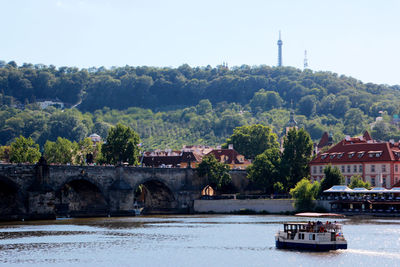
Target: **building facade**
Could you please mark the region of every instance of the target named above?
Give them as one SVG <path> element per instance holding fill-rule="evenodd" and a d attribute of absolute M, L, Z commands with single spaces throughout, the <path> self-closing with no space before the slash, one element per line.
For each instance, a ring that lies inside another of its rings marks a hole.
<path fill-rule="evenodd" d="M 348 185 L 352 176 L 359 175 L 363 180 L 368 182 L 373 186 L 389 188 L 400 181 L 400 144 L 393 141 L 387 142 L 379 142 L 372 140 L 367 132 L 361 137 L 357 137 L 353 138 L 347 137 L 323 153 L 319 153 L 309 164 L 311 181 L 321 181 L 324 177 L 324 168 L 330 165 L 339 169 L 345 178 L 345 184 Z"/>
<path fill-rule="evenodd" d="M 209 154 L 213 154 L 218 161 L 225 164 L 228 164 L 231 169 L 236 169 L 245 170 L 251 163 L 249 160 L 245 159 L 245 157 L 237 152 L 233 147 L 231 144 L 228 149 L 223 149 L 219 148 L 215 149 L 208 153 Z"/>

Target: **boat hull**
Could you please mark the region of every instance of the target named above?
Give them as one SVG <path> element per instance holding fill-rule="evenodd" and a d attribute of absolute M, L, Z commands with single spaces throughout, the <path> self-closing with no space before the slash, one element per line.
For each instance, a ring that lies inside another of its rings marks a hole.
<path fill-rule="evenodd" d="M 276 247 L 279 249 L 289 249 L 304 250 L 321 251 L 325 251 L 341 249 L 347 249 L 347 243 L 340 243 L 328 244 L 308 243 L 288 242 L 284 242 L 277 240 L 276 241 Z"/>

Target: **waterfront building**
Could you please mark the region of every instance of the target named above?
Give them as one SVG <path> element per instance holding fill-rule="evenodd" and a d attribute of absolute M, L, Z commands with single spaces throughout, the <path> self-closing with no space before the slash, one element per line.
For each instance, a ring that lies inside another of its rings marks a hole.
<path fill-rule="evenodd" d="M 237 152 L 233 147 L 233 145 L 229 144 L 228 149 L 217 148 L 208 153 L 209 154 L 213 154 L 218 161 L 222 163 L 228 164 L 231 169 L 241 169 L 243 170 L 247 168 L 251 163 L 249 160 L 245 159 L 245 157 Z"/>
<path fill-rule="evenodd" d="M 348 185 L 352 176 L 357 175 L 361 176 L 364 181 L 368 182 L 373 186 L 377 186 L 386 188 L 390 188 L 400 181 L 400 142 L 394 142 L 394 140 L 387 142 L 379 142 L 372 139 L 367 131 L 363 136 L 353 138 L 348 136 L 337 144 L 330 148 L 326 151 L 318 154 L 309 164 L 311 181 L 321 181 L 324 177 L 324 168 L 330 165 L 339 169 L 345 178 L 345 184 Z"/>
<path fill-rule="evenodd" d="M 361 212 L 384 213 L 400 213 L 400 187 L 394 187 L 389 190 L 382 187 L 375 187 L 369 190 L 364 188 L 357 188 L 351 189 L 343 185 L 336 185 L 323 191 L 322 199 L 330 201 L 331 209 L 332 211 L 343 212 Z"/>

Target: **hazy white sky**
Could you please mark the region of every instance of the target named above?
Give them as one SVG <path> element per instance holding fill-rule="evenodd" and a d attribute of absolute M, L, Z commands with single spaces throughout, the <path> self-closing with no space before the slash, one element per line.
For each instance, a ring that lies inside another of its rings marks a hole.
<path fill-rule="evenodd" d="M 176 67 L 185 63 L 194 66 L 218 65 L 225 61 L 231 66 L 242 65 L 277 65 L 277 33 L 282 30 L 283 50 L 283 65 L 303 68 L 304 50 L 308 52 L 309 66 L 312 70 L 325 70 L 347 75 L 368 82 L 391 84 L 400 84 L 399 64 L 400 60 L 400 1 L 338 0 L 334 1 L 308 0 L 196 0 L 109 0 L 0 0 L 0 9 L 2 21 L 0 48 L 0 59 L 7 61 L 14 60 L 18 63 L 42 63 L 47 65 L 87 67 L 140 65 Z"/>

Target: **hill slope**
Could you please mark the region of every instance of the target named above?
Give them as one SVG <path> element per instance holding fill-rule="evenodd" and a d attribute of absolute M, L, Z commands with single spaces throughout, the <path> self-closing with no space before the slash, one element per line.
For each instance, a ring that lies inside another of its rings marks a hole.
<path fill-rule="evenodd" d="M 355 135 L 368 128 L 380 111 L 384 114 L 384 121 L 392 121 L 392 116 L 398 114 L 400 94 L 399 87 L 364 83 L 356 79 L 327 72 L 316 72 L 288 67 L 279 68 L 264 66 L 250 67 L 245 65 L 229 69 L 222 66 L 216 68 L 206 67 L 191 68 L 187 64 L 176 68 L 132 67 L 128 66 L 109 70 L 102 68 L 83 69 L 26 64 L 19 67 L 13 62 L 0 67 L 1 110 L 0 115 L 0 142 L 4 145 L 20 134 L 32 137 L 42 144 L 47 139 L 53 140 L 59 135 L 76 141 L 92 132 L 97 132 L 104 137 L 109 126 L 119 122 L 123 122 L 138 131 L 148 148 L 177 148 L 184 144 L 200 143 L 213 145 L 222 143 L 235 127 L 245 124 L 260 123 L 271 125 L 278 135 L 282 135 L 282 131 L 289 118 L 289 108 L 295 109 L 297 122 L 309 131 L 313 139 L 318 139 L 324 131 L 331 131 L 337 140 L 345 134 Z M 30 104 L 25 110 L 11 108 L 16 102 L 25 103 L 33 103 L 42 99 L 57 99 L 71 106 L 82 101 L 78 108 L 64 112 L 53 109 L 41 110 Z M 378 138 L 400 138 L 399 130 L 390 123 L 380 123 L 373 134 Z"/>

